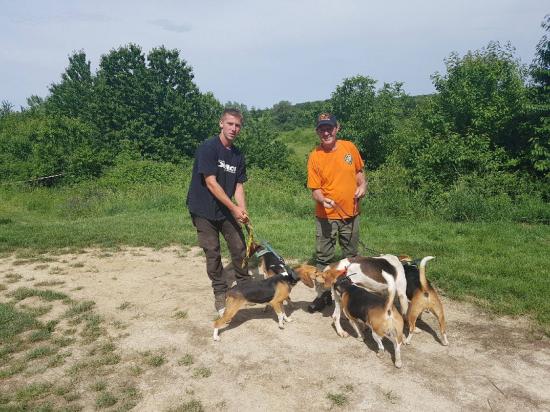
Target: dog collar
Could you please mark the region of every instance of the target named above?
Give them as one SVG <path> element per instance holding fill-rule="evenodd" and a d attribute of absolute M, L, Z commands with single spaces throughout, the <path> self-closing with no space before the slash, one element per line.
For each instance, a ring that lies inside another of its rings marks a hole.
<path fill-rule="evenodd" d="M 266 249 L 262 249 L 262 250 L 255 253 L 255 256 L 258 258 L 268 253 L 270 253 L 270 250 Z"/>
<path fill-rule="evenodd" d="M 292 279 L 296 281 L 300 280 L 299 276 L 298 275 L 294 270 L 289 267 L 285 265 L 284 266 L 286 271 L 288 275 L 290 275 Z"/>

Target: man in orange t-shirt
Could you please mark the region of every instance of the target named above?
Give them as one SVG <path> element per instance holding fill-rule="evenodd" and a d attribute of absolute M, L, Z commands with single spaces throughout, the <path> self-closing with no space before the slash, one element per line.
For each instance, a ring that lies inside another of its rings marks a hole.
<path fill-rule="evenodd" d="M 363 171 L 364 163 L 356 147 L 352 142 L 344 140 L 337 140 L 336 136 L 339 130 L 339 125 L 334 115 L 327 113 L 319 114 L 317 119 L 316 132 L 320 139 L 320 144 L 310 153 L 307 166 L 308 174 L 307 187 L 312 190 L 312 196 L 316 203 L 316 265 L 321 271 L 333 260 L 337 240 L 345 257 L 356 257 L 359 238 L 359 200 L 366 194 L 367 182 Z M 316 285 L 318 297 L 308 307 L 310 312 L 320 311 L 328 304 L 332 303 L 329 291 L 323 290 L 321 286 Z"/>

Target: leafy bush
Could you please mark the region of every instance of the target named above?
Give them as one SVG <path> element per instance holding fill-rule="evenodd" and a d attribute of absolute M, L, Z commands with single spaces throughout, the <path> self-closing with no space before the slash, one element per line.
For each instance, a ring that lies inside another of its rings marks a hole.
<path fill-rule="evenodd" d="M 261 118 L 251 120 L 247 122 L 237 140 L 237 146 L 241 149 L 245 156 L 247 168 L 257 167 L 261 169 L 278 170 L 283 170 L 288 169 L 289 165 L 290 152 L 287 146 L 278 139 L 276 132 L 272 127 L 267 117 L 259 117 Z"/>
<path fill-rule="evenodd" d="M 429 213 L 429 208 L 419 200 L 419 198 L 411 188 L 411 171 L 399 165 L 387 163 L 376 170 L 367 173 L 368 183 L 368 192 L 363 203 L 362 209 L 364 213 L 385 216 L 403 217 L 404 216 L 417 216 Z"/>
<path fill-rule="evenodd" d="M 550 204 L 544 201 L 544 193 L 541 185 L 528 176 L 517 173 L 496 172 L 480 175 L 475 173 L 460 175 L 455 182 L 449 185 L 437 184 L 415 180 L 414 171 L 395 163 L 386 163 L 377 170 L 368 173 L 369 183 L 368 194 L 364 201 L 363 212 L 398 217 L 407 216 L 425 218 L 437 216 L 445 220 L 456 221 L 518 221 L 534 223 L 550 223 Z"/>
<path fill-rule="evenodd" d="M 479 187 L 471 186 L 464 180 L 461 179 L 458 183 L 454 185 L 450 191 L 438 196 L 437 201 L 441 204 L 440 213 L 445 219 L 453 221 L 492 220 L 501 220 L 510 216 L 512 205 L 510 197 L 503 193 L 489 197 L 487 197 Z"/>
<path fill-rule="evenodd" d="M 185 182 L 188 177 L 189 170 L 184 166 L 179 166 L 172 163 L 161 162 L 157 162 L 149 160 L 128 160 L 118 163 L 107 171 L 100 181 L 100 185 L 115 188 L 121 185 L 150 184 L 172 184 L 175 182 Z"/>

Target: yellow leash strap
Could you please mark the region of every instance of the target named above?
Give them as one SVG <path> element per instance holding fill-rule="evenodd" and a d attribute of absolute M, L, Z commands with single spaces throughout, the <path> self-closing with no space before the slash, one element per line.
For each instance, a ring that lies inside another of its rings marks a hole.
<path fill-rule="evenodd" d="M 246 255 L 242 262 L 242 267 L 243 269 L 250 259 L 252 247 L 255 242 L 253 241 L 255 240 L 254 235 L 254 231 L 250 221 L 245 225 L 245 227 L 247 231 L 248 235 L 246 243 Z"/>

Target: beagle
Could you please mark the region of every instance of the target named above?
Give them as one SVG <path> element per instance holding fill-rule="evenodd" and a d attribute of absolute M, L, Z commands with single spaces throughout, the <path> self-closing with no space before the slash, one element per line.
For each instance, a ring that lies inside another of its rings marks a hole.
<path fill-rule="evenodd" d="M 253 242 L 250 251 L 250 255 L 255 254 L 258 258 L 258 272 L 262 275 L 264 279 L 280 274 L 288 275 L 287 270 L 288 267 L 283 258 L 267 245 Z M 289 306 L 291 302 L 290 296 L 286 299 Z M 267 311 L 268 307 L 267 305 L 263 311 Z"/>
<path fill-rule="evenodd" d="M 277 274 L 282 274 L 287 273 L 287 266 L 283 258 L 279 256 L 279 255 L 268 246 L 254 243 L 251 249 L 253 253 L 257 256 L 259 260 L 258 265 L 259 272 L 263 275 L 264 279 L 271 277 Z"/>
<path fill-rule="evenodd" d="M 375 293 L 385 292 L 388 288 L 387 276 L 391 276 L 394 281 L 396 290 L 395 291 L 399 298 L 401 313 L 406 316 L 408 309 L 408 302 L 406 293 L 407 283 L 403 266 L 397 256 L 387 254 L 374 257 L 365 257 L 359 256 L 351 258 L 347 258 L 329 265 L 325 270 L 323 277 L 327 278 L 325 283 L 332 284 L 330 277 L 339 271 L 346 269 L 346 276 L 355 284 Z M 335 269 L 336 272 L 331 271 L 327 269 Z"/>
<path fill-rule="evenodd" d="M 387 283 L 387 295 L 383 297 L 356 285 L 346 272 L 329 269 L 336 276 L 339 271 L 339 276 L 331 277 L 335 280 L 332 286 L 332 291 L 336 306 L 333 316 L 335 328 L 339 336 L 344 337 L 349 336 L 342 328 L 340 322 L 341 309 L 353 327 L 359 340 L 363 341 L 363 335 L 358 326 L 358 319 L 371 328 L 372 336 L 378 346 L 378 357 L 384 353 L 382 338 L 386 337 L 393 343 L 395 356 L 395 367 L 401 368 L 402 364 L 400 348 L 403 342 L 403 318 L 393 303 L 396 291 L 394 277 L 383 270 L 382 275 Z"/>
<path fill-rule="evenodd" d="M 416 321 L 421 315 L 425 311 L 431 312 L 438 320 L 441 334 L 441 343 L 447 347 L 448 341 L 446 333 L 446 322 L 444 309 L 438 294 L 427 279 L 425 274 L 426 270 L 426 265 L 428 261 L 435 258 L 431 256 L 424 257 L 420 262 L 419 267 L 409 256 L 400 256 L 399 258 L 403 265 L 407 282 L 407 286 L 406 290 L 407 296 L 410 300 L 410 304 L 407 315 L 407 320 L 409 331 L 405 343 L 409 345 L 416 327 Z"/>
<path fill-rule="evenodd" d="M 266 303 L 272 306 L 277 314 L 278 320 L 279 328 L 284 329 L 283 321 L 291 322 L 291 318 L 286 315 L 283 308 L 283 301 L 289 298 L 289 295 L 292 288 L 300 279 L 307 287 L 313 287 L 313 281 L 308 272 L 299 270 L 294 270 L 286 266 L 285 273 L 277 274 L 269 278 L 257 281 L 252 280 L 235 286 L 228 290 L 226 294 L 225 309 L 221 317 L 214 322 L 213 340 L 220 341 L 219 329 L 225 327 L 245 304 L 250 303 Z"/>

